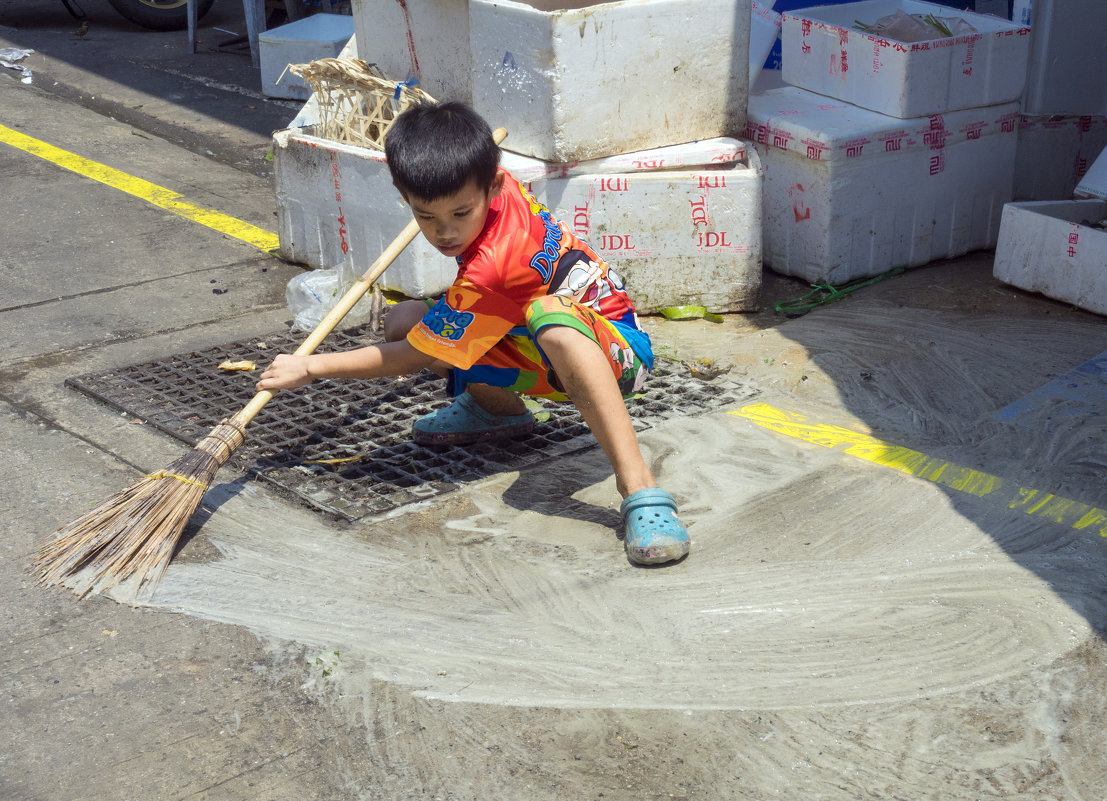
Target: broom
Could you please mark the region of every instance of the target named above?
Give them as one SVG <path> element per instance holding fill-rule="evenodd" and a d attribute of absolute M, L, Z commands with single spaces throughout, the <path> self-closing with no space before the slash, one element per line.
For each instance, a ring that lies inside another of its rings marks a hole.
<path fill-rule="evenodd" d="M 217 426 L 189 452 L 160 471 L 145 476 L 56 532 L 52 540 L 40 546 L 33 568 L 41 586 L 65 585 L 82 598 L 90 592 L 101 593 L 124 581 L 134 579 L 134 596 L 151 596 L 171 560 L 183 530 L 200 503 L 217 471 L 222 467 L 245 438 L 245 428 L 276 393 L 266 390 L 258 392 L 243 409 Z M 413 219 L 298 347 L 294 355 L 310 355 L 331 332 L 420 231 Z M 492 134 L 498 145 L 508 133 L 501 127 Z"/>

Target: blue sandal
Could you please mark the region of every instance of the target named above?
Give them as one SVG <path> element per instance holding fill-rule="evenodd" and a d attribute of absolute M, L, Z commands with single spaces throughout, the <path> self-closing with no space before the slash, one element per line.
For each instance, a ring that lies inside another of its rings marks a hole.
<path fill-rule="evenodd" d="M 420 444 L 457 445 L 486 440 L 493 440 L 520 436 L 530 433 L 535 425 L 535 417 L 530 410 L 518 415 L 502 416 L 493 415 L 481 408 L 469 393 L 463 393 L 451 404 L 419 419 L 413 425 L 414 441 Z"/>
<path fill-rule="evenodd" d="M 656 564 L 680 559 L 689 553 L 690 540 L 686 529 L 677 516 L 677 507 L 672 495 L 662 489 L 648 488 L 631 494 L 623 500 L 620 509 L 624 524 L 626 552 L 631 561 L 640 564 Z"/>

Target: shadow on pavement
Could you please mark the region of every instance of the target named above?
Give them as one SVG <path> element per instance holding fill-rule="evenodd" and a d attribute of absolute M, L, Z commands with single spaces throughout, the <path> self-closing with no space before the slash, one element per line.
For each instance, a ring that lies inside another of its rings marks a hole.
<path fill-rule="evenodd" d="M 955 511 L 993 539 L 1014 562 L 1035 575 L 1091 625 L 1101 638 L 1107 637 L 1107 587 L 1101 579 L 1107 569 L 1107 493 L 1103 490 L 1107 463 L 1107 378 L 1085 363 L 1107 350 L 1107 328 L 1098 316 L 1003 285 L 991 276 L 991 254 L 910 270 L 904 277 L 872 287 L 854 298 L 822 307 L 779 326 L 780 333 L 805 348 L 812 363 L 832 381 L 843 409 L 871 431 L 871 436 L 890 446 L 876 457 L 907 466 L 915 456 L 892 450 L 903 447 L 931 459 L 913 473 L 942 489 Z M 884 519 L 873 525 L 894 526 L 895 520 Z"/>

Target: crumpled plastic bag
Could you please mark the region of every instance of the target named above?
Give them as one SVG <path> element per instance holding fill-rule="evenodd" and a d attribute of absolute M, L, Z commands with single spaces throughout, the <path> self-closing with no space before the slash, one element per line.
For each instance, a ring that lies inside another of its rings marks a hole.
<path fill-rule="evenodd" d="M 308 332 L 313 331 L 344 295 L 362 276 L 342 267 L 335 269 L 317 269 L 297 274 L 286 285 L 286 302 L 294 317 L 291 327 L 293 331 Z M 339 330 L 363 325 L 380 316 L 380 308 L 375 308 L 372 294 L 367 292 L 337 326 Z"/>
<path fill-rule="evenodd" d="M 21 83 L 28 84 L 32 83 L 32 73 L 30 69 L 22 65 L 15 63 L 34 53 L 33 49 L 0 48 L 0 66 L 7 68 L 16 70 L 22 73 Z"/>
<path fill-rule="evenodd" d="M 958 36 L 974 33 L 978 30 L 963 18 L 957 17 L 937 17 L 933 15 L 909 14 L 900 9 L 889 15 L 882 17 L 869 26 L 858 25 L 868 34 L 907 43 L 911 43 Z"/>

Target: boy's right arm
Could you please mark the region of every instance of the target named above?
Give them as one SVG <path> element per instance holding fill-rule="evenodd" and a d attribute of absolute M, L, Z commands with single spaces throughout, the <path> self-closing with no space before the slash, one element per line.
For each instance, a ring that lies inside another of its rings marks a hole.
<path fill-rule="evenodd" d="M 437 363 L 434 358 L 416 349 L 405 340 L 399 340 L 347 351 L 300 356 L 285 354 L 278 355 L 271 364 L 262 374 L 256 385 L 257 391 L 290 389 L 303 386 L 318 378 L 347 378 L 364 379 L 408 374 L 432 367 Z"/>

